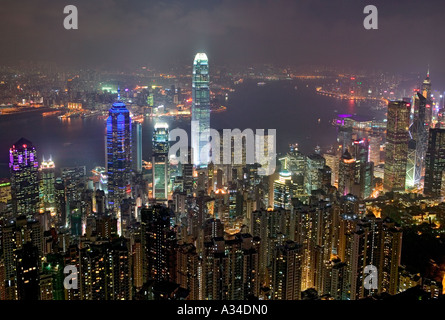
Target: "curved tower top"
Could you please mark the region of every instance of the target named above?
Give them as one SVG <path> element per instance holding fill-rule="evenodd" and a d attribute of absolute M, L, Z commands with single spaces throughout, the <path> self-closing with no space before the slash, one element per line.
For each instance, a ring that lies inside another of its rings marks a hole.
<path fill-rule="evenodd" d="M 194 64 L 197 64 L 199 62 L 207 62 L 208 64 L 208 58 L 206 54 L 207 53 L 197 53 L 194 60 Z"/>

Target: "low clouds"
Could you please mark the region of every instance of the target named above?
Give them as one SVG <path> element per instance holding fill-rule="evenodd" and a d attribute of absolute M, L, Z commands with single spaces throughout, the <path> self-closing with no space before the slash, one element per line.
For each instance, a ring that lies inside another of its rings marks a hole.
<path fill-rule="evenodd" d="M 241 0 L 183 1 L 115 0 L 79 0 L 66 2 L 59 0 L 3 0 L 0 10 L 0 34 L 2 41 L 1 59 L 5 62 L 12 62 L 18 59 L 35 60 L 53 60 L 67 64 L 98 65 L 105 67 L 109 65 L 135 66 L 149 63 L 167 65 L 171 62 L 185 62 L 191 60 L 195 51 L 206 50 L 212 60 L 218 63 L 257 63 L 272 62 L 284 64 L 331 64 L 401 69 L 429 63 L 445 70 L 444 62 L 438 52 L 445 52 L 445 43 L 438 38 L 445 32 L 445 23 L 442 18 L 443 5 L 440 0 L 391 1 L 375 0 L 371 1 L 379 10 L 379 30 L 364 30 L 363 25 L 363 8 L 370 1 L 334 0 Z M 68 31 L 63 29 L 63 7 L 69 4 L 76 5 L 79 11 L 79 30 Z"/>

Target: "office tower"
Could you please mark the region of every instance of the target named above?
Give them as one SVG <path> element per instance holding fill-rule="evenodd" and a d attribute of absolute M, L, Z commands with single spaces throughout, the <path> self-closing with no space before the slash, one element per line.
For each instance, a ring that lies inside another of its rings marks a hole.
<path fill-rule="evenodd" d="M 426 154 L 425 171 L 424 194 L 430 196 L 435 196 L 437 197 L 445 195 L 445 129 L 434 128 L 429 130 L 428 146 Z"/>
<path fill-rule="evenodd" d="M 421 92 L 422 96 L 426 98 L 428 100 L 430 100 L 431 96 L 431 85 L 430 74 L 429 69 L 428 69 L 426 78 L 424 80 L 421 87 Z M 426 115 L 427 122 L 429 120 L 430 116 L 428 115 Z M 427 111 L 431 113 L 431 109 Z"/>
<path fill-rule="evenodd" d="M 152 193 L 153 197 L 158 201 L 167 201 L 168 197 L 169 167 L 169 161 L 168 157 L 169 149 L 169 137 L 168 124 L 161 122 L 159 122 L 154 125 L 152 152 L 153 152 L 152 163 L 153 180 L 152 184 L 153 188 Z"/>
<path fill-rule="evenodd" d="M 132 153 L 133 151 L 132 160 L 132 169 L 134 172 L 141 173 L 142 171 L 142 124 L 134 121 L 133 126 L 133 135 L 132 139 L 133 147 Z"/>
<path fill-rule="evenodd" d="M 306 191 L 309 195 L 315 190 L 321 189 L 322 185 L 322 174 L 320 170 L 324 168 L 326 164 L 326 160 L 320 155 L 315 153 L 307 157 L 307 165 L 306 169 L 305 178 Z"/>
<path fill-rule="evenodd" d="M 391 101 L 388 106 L 387 128 L 386 147 L 386 153 L 384 173 L 384 191 L 404 191 L 405 189 L 407 158 L 409 134 L 410 104 L 403 101 Z"/>
<path fill-rule="evenodd" d="M 331 168 L 331 179 L 330 184 L 333 186 L 338 187 L 339 166 L 339 160 L 337 156 L 334 152 L 330 152 L 328 153 L 322 154 L 326 161 L 326 165 L 330 168 Z"/>
<path fill-rule="evenodd" d="M 195 246 L 192 244 L 186 243 L 178 247 L 177 254 L 177 269 L 176 280 L 180 287 L 189 290 L 189 298 L 192 300 L 202 300 L 202 291 L 201 281 L 202 271 L 201 260 L 197 254 Z"/>
<path fill-rule="evenodd" d="M 41 203 L 43 211 L 49 211 L 53 214 L 56 210 L 55 205 L 55 196 L 56 198 L 55 189 L 55 165 L 51 158 L 48 160 L 43 159 L 43 160 L 40 166 L 40 181 Z"/>
<path fill-rule="evenodd" d="M 131 142 L 132 132 L 132 124 L 130 114 L 124 103 L 118 101 L 114 103 L 109 111 L 109 116 L 107 120 L 106 131 L 106 160 L 108 179 L 108 207 L 116 216 L 120 221 L 120 206 L 123 199 L 127 198 L 127 195 L 131 194 L 131 162 L 132 148 Z"/>
<path fill-rule="evenodd" d="M 410 128 L 410 140 L 408 146 L 407 178 L 406 179 L 408 187 L 414 187 L 419 185 L 425 168 L 425 159 L 428 142 L 428 130 L 431 126 L 431 120 L 426 118 L 426 114 L 431 112 L 430 103 L 428 103 L 428 99 L 418 92 L 417 91 L 413 98 L 413 119 Z"/>
<path fill-rule="evenodd" d="M 338 190 L 341 195 L 353 194 L 355 191 L 355 176 L 356 162 L 346 148 L 345 153 L 341 156 L 339 167 L 339 177 Z"/>
<path fill-rule="evenodd" d="M 205 153 L 204 146 L 209 142 L 210 118 L 210 100 L 209 77 L 209 68 L 207 55 L 204 53 L 197 53 L 195 57 L 193 65 L 192 88 L 192 136 L 193 160 L 193 164 L 198 167 L 201 166 L 207 166 L 209 159 L 209 154 Z"/>
<path fill-rule="evenodd" d="M 360 140 L 354 140 L 352 144 L 352 156 L 355 160 L 355 176 L 354 181 L 356 188 L 355 192 L 357 196 L 361 197 L 363 199 L 368 198 L 372 194 L 373 186 L 373 175 L 374 164 L 369 161 L 369 140 L 365 138 Z"/>
<path fill-rule="evenodd" d="M 0 179 L 0 203 L 6 204 L 11 201 L 11 183 L 9 179 L 8 179 L 2 178 L 4 179 Z"/>
<path fill-rule="evenodd" d="M 380 162 L 380 154 L 381 136 L 371 135 L 369 138 L 369 161 L 374 163 L 374 165 L 378 165 Z"/>
<path fill-rule="evenodd" d="M 144 279 L 152 279 L 156 281 L 169 281 L 175 277 L 176 273 L 172 275 L 172 264 L 175 259 L 175 255 L 173 254 L 173 250 L 175 243 L 175 232 L 171 229 L 170 213 L 169 209 L 160 205 L 155 205 L 141 210 L 141 241 L 145 256 L 144 259 L 145 275 Z"/>
<path fill-rule="evenodd" d="M 416 181 L 415 177 L 416 173 L 416 142 L 414 139 L 410 139 L 408 143 L 407 154 L 406 176 L 406 181 L 405 183 L 406 189 L 413 188 L 416 186 Z"/>
<path fill-rule="evenodd" d="M 77 167 L 66 167 L 62 168 L 62 178 L 64 185 L 66 196 L 66 209 L 69 214 L 70 208 L 76 202 L 82 201 L 82 194 L 86 188 L 86 166 L 79 166 Z"/>
<path fill-rule="evenodd" d="M 193 183 L 194 179 L 193 174 L 192 153 L 192 149 L 190 147 L 188 150 L 188 163 L 186 164 L 181 164 L 182 169 L 183 185 L 183 190 L 187 195 L 191 195 L 193 192 Z M 219 181 L 220 174 L 220 170 L 222 175 L 222 171 L 218 168 L 217 175 L 217 181 Z M 222 186 L 222 182 L 219 186 L 217 182 L 217 188 L 221 188 Z"/>
<path fill-rule="evenodd" d="M 279 174 L 279 179 L 275 180 L 273 185 L 274 191 L 274 207 L 278 208 L 291 209 L 291 199 L 295 196 L 296 188 L 292 180 L 291 173 L 286 170 L 282 170 Z"/>
<path fill-rule="evenodd" d="M 273 300 L 301 300 L 302 266 L 302 247 L 294 241 L 287 240 L 283 245 L 279 245 L 275 248 L 272 269 Z"/>
<path fill-rule="evenodd" d="M 338 152 L 342 155 L 350 145 L 352 141 L 352 127 L 341 126 L 339 127 L 338 128 L 337 136 Z"/>
<path fill-rule="evenodd" d="M 11 189 L 13 213 L 17 216 L 23 214 L 31 216 L 37 214 L 39 210 L 39 194 L 38 171 L 38 165 L 36 149 L 30 141 L 22 138 L 14 144 L 10 150 L 9 166 L 11 175 Z"/>

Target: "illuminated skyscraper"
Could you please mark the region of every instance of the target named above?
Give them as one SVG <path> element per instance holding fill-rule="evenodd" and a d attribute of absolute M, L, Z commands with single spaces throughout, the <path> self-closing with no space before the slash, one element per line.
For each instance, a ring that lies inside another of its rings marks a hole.
<path fill-rule="evenodd" d="M 43 160 L 40 166 L 40 183 L 41 205 L 43 210 L 46 211 L 55 212 L 55 165 L 51 158 L 48 160 L 43 159 Z"/>
<path fill-rule="evenodd" d="M 428 68 L 427 76 L 423 82 L 422 84 L 421 91 L 422 95 L 427 99 L 430 99 L 431 95 L 431 86 L 430 73 Z"/>
<path fill-rule="evenodd" d="M 131 187 L 130 183 L 131 177 L 131 138 L 132 126 L 130 114 L 124 103 L 117 100 L 109 111 L 109 116 L 107 120 L 106 137 L 106 160 L 108 179 L 108 208 L 112 210 L 117 215 L 119 215 L 121 201 L 129 194 L 131 194 Z"/>
<path fill-rule="evenodd" d="M 137 122 L 133 124 L 134 126 L 132 141 L 133 147 L 133 157 L 132 162 L 134 171 L 139 173 L 142 172 L 142 124 Z"/>
<path fill-rule="evenodd" d="M 354 183 L 355 171 L 356 161 L 350 154 L 347 149 L 340 160 L 339 169 L 339 179 L 338 190 L 341 195 L 346 195 L 351 193 L 354 194 Z"/>
<path fill-rule="evenodd" d="M 173 254 L 173 247 L 175 243 L 175 233 L 171 225 L 169 209 L 160 205 L 156 205 L 151 207 L 142 209 L 141 214 L 141 242 L 144 253 L 143 265 L 144 279 L 152 279 L 158 281 L 171 281 L 176 275 L 172 268 L 175 258 Z"/>
<path fill-rule="evenodd" d="M 426 153 L 425 172 L 424 194 L 431 196 L 443 196 L 445 192 L 445 182 L 445 129 L 433 128 L 435 129 L 430 129 L 429 134 L 428 148 Z"/>
<path fill-rule="evenodd" d="M 292 180 L 291 174 L 288 170 L 284 170 L 279 173 L 279 179 L 275 180 L 273 184 L 274 192 L 274 207 L 278 208 L 291 209 L 291 200 L 295 193 L 297 188 L 294 184 Z"/>
<path fill-rule="evenodd" d="M 321 169 L 325 169 L 324 168 L 326 164 L 326 160 L 320 155 L 315 153 L 308 156 L 307 159 L 307 165 L 306 169 L 305 180 L 306 190 L 307 194 L 311 194 L 313 190 L 321 189 L 322 185 L 322 174 Z"/>
<path fill-rule="evenodd" d="M 407 175 L 406 182 L 408 187 L 419 186 L 424 169 L 425 159 L 428 142 L 428 128 L 431 127 L 431 115 L 427 120 L 427 114 L 431 114 L 430 102 L 428 104 L 428 99 L 418 92 L 417 91 L 413 97 L 413 120 L 410 129 L 410 139 L 408 147 L 408 154 Z"/>
<path fill-rule="evenodd" d="M 192 137 L 193 159 L 194 166 L 207 166 L 209 159 L 209 154 L 202 155 L 201 153 L 203 148 L 207 143 L 209 135 L 210 125 L 210 101 L 209 78 L 209 68 L 207 55 L 204 53 L 197 53 L 195 57 L 193 66 L 192 89 Z"/>
<path fill-rule="evenodd" d="M 403 101 L 391 101 L 388 106 L 387 126 L 386 149 L 386 154 L 384 174 L 384 191 L 392 191 L 396 190 L 403 191 L 405 190 L 405 185 L 407 161 L 409 135 L 410 103 Z"/>
<path fill-rule="evenodd" d="M 152 150 L 153 150 L 152 166 L 153 176 L 153 193 L 152 191 L 153 197 L 159 201 L 166 201 L 168 198 L 168 176 L 169 178 L 168 169 L 169 161 L 168 157 L 169 147 L 169 134 L 168 127 L 167 123 L 157 122 L 154 127 L 153 140 Z"/>
<path fill-rule="evenodd" d="M 9 164 L 11 175 L 11 189 L 13 209 L 14 214 L 19 215 L 33 215 L 38 213 L 39 205 L 38 164 L 36 150 L 32 143 L 28 140 L 22 138 L 14 144 L 10 150 L 10 155 Z"/>

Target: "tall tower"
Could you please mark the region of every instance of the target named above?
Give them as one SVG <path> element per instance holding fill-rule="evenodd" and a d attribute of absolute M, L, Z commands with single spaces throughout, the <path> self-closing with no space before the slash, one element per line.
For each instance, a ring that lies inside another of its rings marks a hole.
<path fill-rule="evenodd" d="M 431 84 L 429 68 L 428 67 L 427 75 L 422 84 L 421 91 L 422 95 L 427 99 L 430 99 L 431 95 Z"/>
<path fill-rule="evenodd" d="M 425 171 L 425 175 L 424 194 L 431 196 L 443 196 L 445 192 L 441 190 L 445 188 L 445 181 L 444 183 L 445 175 L 445 129 L 435 128 L 434 129 L 430 129 L 429 134 L 428 148 L 426 154 Z"/>
<path fill-rule="evenodd" d="M 356 162 L 354 158 L 350 154 L 346 148 L 346 150 L 340 159 L 339 170 L 339 177 L 338 190 L 342 196 L 350 193 L 354 194 L 354 186 L 355 168 Z"/>
<path fill-rule="evenodd" d="M 168 123 L 159 122 L 154 125 L 153 144 L 152 148 L 153 152 L 153 157 L 152 161 L 153 167 L 153 189 L 152 196 L 159 201 L 166 201 L 168 197 L 168 176 L 169 178 L 168 170 L 169 158 L 168 160 L 169 144 L 169 138 Z"/>
<path fill-rule="evenodd" d="M 405 191 L 405 186 L 407 161 L 409 134 L 410 110 L 410 103 L 403 101 L 391 101 L 388 106 L 386 149 L 386 155 L 384 173 L 384 191 L 395 191 L 393 190 Z"/>
<path fill-rule="evenodd" d="M 210 101 L 209 78 L 209 72 L 208 59 L 206 53 L 197 53 L 194 60 L 192 82 L 192 138 L 193 158 L 193 162 L 197 167 L 201 166 L 206 167 L 209 161 L 209 154 L 201 155 L 202 150 L 209 140 L 210 120 Z"/>
<path fill-rule="evenodd" d="M 432 95 L 431 87 L 432 89 L 430 77 L 429 68 L 428 67 L 427 75 L 423 82 L 421 86 L 421 92 L 422 96 L 426 99 L 425 121 L 428 126 L 430 127 L 434 127 L 433 122 L 433 115 L 434 113 L 432 100 L 431 93 Z"/>
<path fill-rule="evenodd" d="M 114 103 L 109 111 L 109 116 L 107 120 L 106 135 L 106 162 L 108 178 L 108 208 L 112 210 L 119 220 L 121 201 L 126 198 L 128 194 L 131 194 L 131 162 L 132 149 L 131 144 L 132 130 L 132 126 L 130 114 L 124 103 L 118 101 Z"/>
<path fill-rule="evenodd" d="M 55 165 L 52 159 L 47 160 L 46 161 L 44 157 L 40 167 L 40 192 L 42 196 L 41 201 L 41 206 L 44 211 L 49 211 L 54 214 L 55 210 Z"/>
<path fill-rule="evenodd" d="M 142 127 L 141 123 L 136 122 L 132 124 L 134 125 L 133 132 L 132 142 L 133 148 L 132 146 L 133 151 L 132 168 L 135 172 L 140 173 L 142 172 Z"/>
<path fill-rule="evenodd" d="M 282 245 L 276 247 L 274 253 L 272 268 L 272 280 L 274 292 L 273 294 L 275 300 L 297 300 L 301 299 L 302 256 L 302 247 L 296 243 L 290 240 L 288 240 Z"/>
<path fill-rule="evenodd" d="M 38 213 L 39 207 L 39 194 L 38 171 L 39 168 L 37 158 L 36 150 L 31 141 L 22 138 L 14 144 L 10 150 L 10 155 L 9 164 L 11 176 L 11 190 L 13 209 L 14 215 L 33 215 Z"/>

